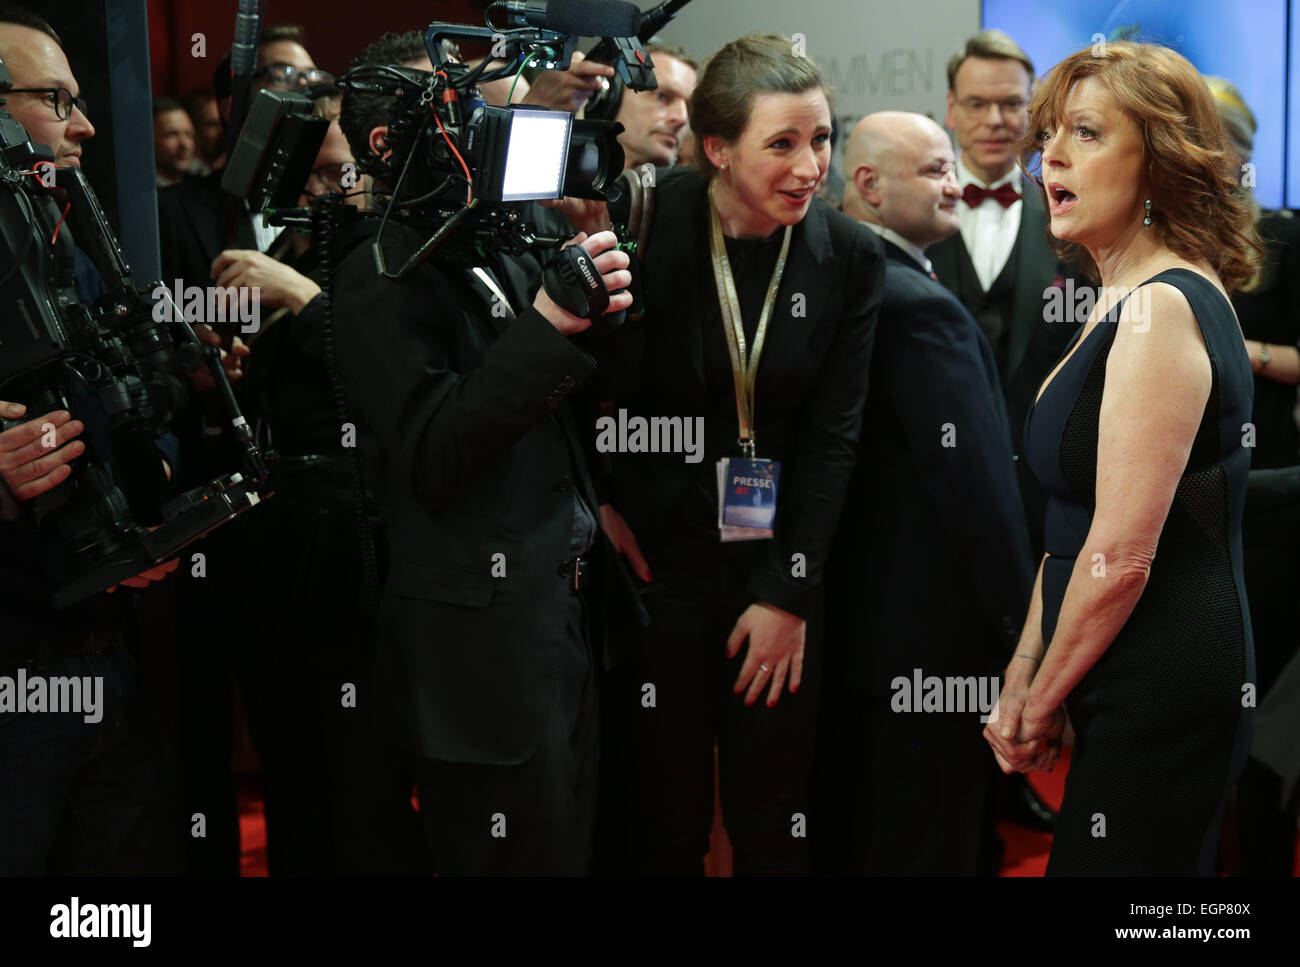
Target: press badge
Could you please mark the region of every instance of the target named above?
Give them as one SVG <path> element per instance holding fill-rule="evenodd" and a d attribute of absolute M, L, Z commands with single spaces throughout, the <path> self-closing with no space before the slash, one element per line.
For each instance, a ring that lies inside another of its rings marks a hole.
<path fill-rule="evenodd" d="M 762 539 L 773 537 L 780 468 L 780 463 L 776 461 L 747 458 L 725 458 L 718 461 L 719 507 L 719 527 L 722 541 Z"/>

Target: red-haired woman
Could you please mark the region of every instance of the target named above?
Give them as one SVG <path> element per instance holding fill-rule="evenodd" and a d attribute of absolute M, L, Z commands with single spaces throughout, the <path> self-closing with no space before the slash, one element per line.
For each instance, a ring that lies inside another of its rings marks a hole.
<path fill-rule="evenodd" d="M 1048 493 L 1044 557 L 1025 630 L 1008 670 L 1000 707 L 984 732 L 1004 770 L 1040 768 L 1056 759 L 1067 708 L 1077 739 L 1048 874 L 1202 874 L 1212 871 L 1221 806 L 1249 748 L 1253 644 L 1242 572 L 1240 523 L 1251 452 L 1241 439 L 1253 405 L 1251 365 L 1227 292 L 1253 276 L 1260 252 L 1213 101 L 1201 77 L 1183 57 L 1161 46 L 1115 43 L 1071 56 L 1053 69 L 1034 95 L 1022 161 L 1030 171 L 1038 152 L 1053 234 L 1102 285 L 1094 313 L 1041 388 L 1026 425 L 1026 459 Z"/>

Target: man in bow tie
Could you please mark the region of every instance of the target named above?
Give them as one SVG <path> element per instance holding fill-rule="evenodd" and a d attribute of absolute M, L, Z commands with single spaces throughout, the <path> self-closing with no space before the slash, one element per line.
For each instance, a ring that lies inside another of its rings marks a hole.
<path fill-rule="evenodd" d="M 1078 327 L 1070 312 L 1065 322 L 1046 312 L 1053 286 L 1061 286 L 1070 271 L 1058 262 L 1046 239 L 1047 218 L 1041 188 L 1024 177 L 1017 164 L 1016 146 L 1029 127 L 1028 105 L 1033 79 L 1033 62 L 1010 37 L 999 31 L 987 30 L 976 35 L 949 61 L 946 123 L 961 148 L 956 173 L 962 199 L 956 207 L 960 231 L 928 249 L 938 279 L 957 296 L 975 318 L 992 347 L 1007 408 L 1020 485 L 1035 555 L 1042 553 L 1042 516 L 1046 501 L 1020 455 L 1025 418 L 1038 389 Z"/>

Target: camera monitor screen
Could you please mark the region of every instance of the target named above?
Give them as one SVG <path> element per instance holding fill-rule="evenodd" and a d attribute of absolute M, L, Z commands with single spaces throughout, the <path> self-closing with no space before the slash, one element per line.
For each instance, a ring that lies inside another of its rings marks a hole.
<path fill-rule="evenodd" d="M 566 112 L 522 110 L 516 108 L 512 112 L 507 151 L 501 188 L 501 200 L 506 202 L 558 198 L 562 195 L 572 116 Z"/>

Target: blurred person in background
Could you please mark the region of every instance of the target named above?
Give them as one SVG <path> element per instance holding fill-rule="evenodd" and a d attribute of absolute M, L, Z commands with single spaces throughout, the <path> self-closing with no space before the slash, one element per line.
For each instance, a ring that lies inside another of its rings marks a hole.
<path fill-rule="evenodd" d="M 1300 813 L 1300 762 L 1294 751 L 1300 730 L 1300 659 L 1297 650 L 1300 607 L 1300 441 L 1296 423 L 1297 384 L 1300 377 L 1300 223 L 1289 211 L 1264 211 L 1250 198 L 1255 224 L 1267 251 L 1259 277 L 1232 296 L 1254 372 L 1255 396 L 1251 416 L 1253 446 L 1250 483 L 1243 523 L 1244 567 L 1257 655 L 1259 710 L 1252 753 L 1237 788 L 1235 824 L 1240 874 L 1288 876 L 1294 871 L 1297 817 Z M 1237 88 L 1224 78 L 1207 77 L 1246 191 L 1257 121 Z"/>
<path fill-rule="evenodd" d="M 192 120 L 180 102 L 171 98 L 156 98 L 153 103 L 153 131 L 157 185 L 162 187 L 181 183 L 190 172 L 195 155 L 195 132 Z"/>

